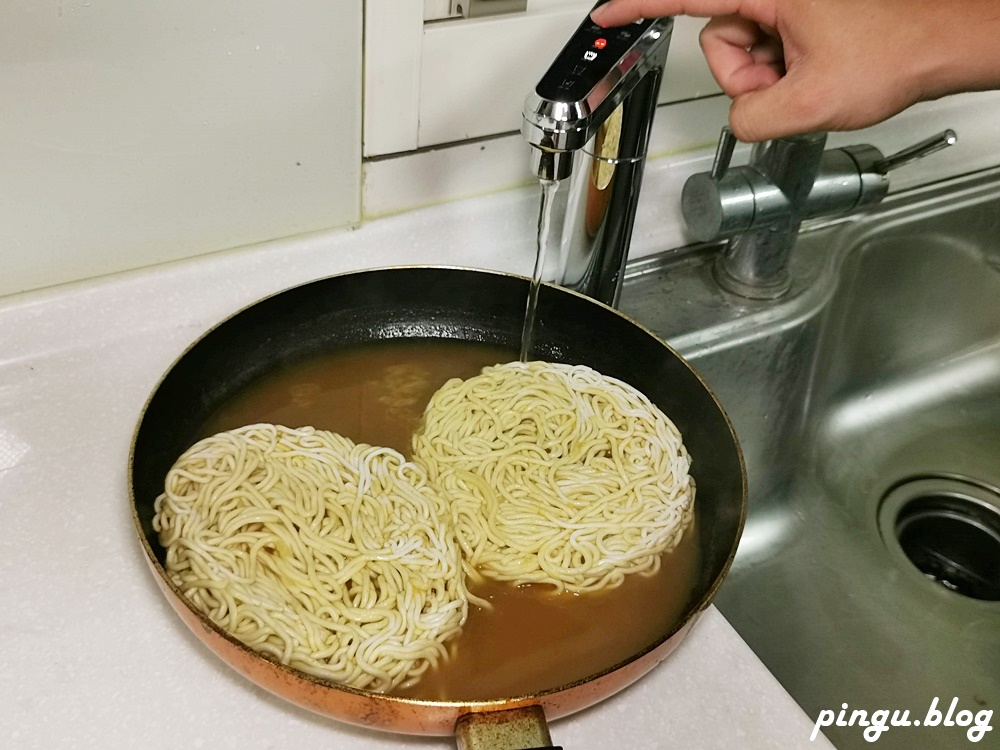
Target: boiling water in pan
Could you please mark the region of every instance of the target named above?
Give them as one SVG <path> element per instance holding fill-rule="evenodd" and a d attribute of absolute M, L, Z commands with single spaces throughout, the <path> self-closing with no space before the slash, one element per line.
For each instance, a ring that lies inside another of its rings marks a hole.
<path fill-rule="evenodd" d="M 556 688 L 618 664 L 666 634 L 684 612 L 696 581 L 698 559 L 695 527 L 690 528 L 675 551 L 665 554 L 660 571 L 652 576 L 632 575 L 618 588 L 598 593 L 553 595 L 548 587 L 522 586 L 491 582 L 473 588 L 473 593 L 494 603 L 492 612 L 472 607 L 464 631 L 452 644 L 454 658 L 424 675 L 417 685 L 397 694 L 428 700 L 486 700 Z M 432 394 L 450 378 L 475 376 L 484 366 L 512 360 L 514 351 L 477 344 L 438 341 L 423 343 L 384 343 L 316 357 L 287 367 L 259 381 L 223 407 L 205 428 L 205 435 L 258 422 L 270 422 L 292 427 L 312 426 L 340 433 L 356 441 L 391 447 L 410 457 L 412 435 Z"/>

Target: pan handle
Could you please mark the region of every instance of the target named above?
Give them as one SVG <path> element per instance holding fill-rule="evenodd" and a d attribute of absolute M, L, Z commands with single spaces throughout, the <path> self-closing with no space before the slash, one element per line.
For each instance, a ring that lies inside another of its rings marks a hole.
<path fill-rule="evenodd" d="M 551 745 L 551 739 L 542 707 L 537 705 L 503 710 L 472 713 L 462 715 L 456 723 L 455 732 L 458 750 L 563 750 L 559 747 Z"/>

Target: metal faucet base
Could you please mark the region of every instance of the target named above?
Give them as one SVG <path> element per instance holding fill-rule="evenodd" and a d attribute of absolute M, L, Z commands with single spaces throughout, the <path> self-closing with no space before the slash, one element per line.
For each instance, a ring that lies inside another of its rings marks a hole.
<path fill-rule="evenodd" d="M 728 270 L 725 255 L 720 254 L 713 265 L 713 276 L 720 287 L 725 291 L 747 299 L 766 300 L 773 300 L 784 296 L 789 290 L 791 286 L 791 277 L 786 271 L 776 283 L 764 284 L 759 282 L 747 283 L 733 276 Z"/>

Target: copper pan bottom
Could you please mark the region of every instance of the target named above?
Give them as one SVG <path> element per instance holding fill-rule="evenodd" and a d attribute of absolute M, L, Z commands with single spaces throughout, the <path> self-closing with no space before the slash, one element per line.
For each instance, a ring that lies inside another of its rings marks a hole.
<path fill-rule="evenodd" d="M 409 734 L 432 735 L 452 735 L 458 720 L 468 714 L 541 705 L 548 720 L 561 718 L 600 702 L 638 680 L 672 652 L 687 634 L 698 616 L 691 616 L 678 631 L 654 648 L 621 666 L 599 676 L 535 695 L 474 702 L 423 701 L 395 697 L 351 688 L 320 680 L 275 662 L 223 633 L 199 613 L 191 609 L 163 577 L 162 569 L 150 562 L 158 585 L 171 605 L 191 631 L 220 658 L 243 676 L 281 698 L 306 709 L 337 720 L 369 728 Z"/>

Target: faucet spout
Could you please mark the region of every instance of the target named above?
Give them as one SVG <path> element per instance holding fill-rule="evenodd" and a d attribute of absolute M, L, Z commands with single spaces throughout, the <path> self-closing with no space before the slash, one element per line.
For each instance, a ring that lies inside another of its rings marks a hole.
<path fill-rule="evenodd" d="M 603 28 L 586 18 L 525 100 L 521 132 L 531 147 L 531 170 L 541 181 L 569 180 L 560 244 L 561 283 L 611 305 L 617 305 L 656 103 L 673 25 L 672 18 L 647 19 L 619 28 Z"/>
<path fill-rule="evenodd" d="M 537 147 L 532 149 L 531 158 L 531 164 L 532 170 L 541 181 L 560 181 L 569 178 L 572 173 L 574 151 L 553 150 Z"/>

